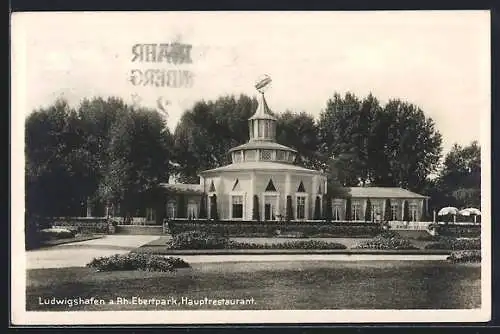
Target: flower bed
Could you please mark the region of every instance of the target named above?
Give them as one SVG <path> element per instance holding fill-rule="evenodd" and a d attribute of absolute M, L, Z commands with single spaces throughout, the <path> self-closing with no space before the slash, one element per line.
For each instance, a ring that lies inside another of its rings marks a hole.
<path fill-rule="evenodd" d="M 346 246 L 338 243 L 314 240 L 291 241 L 280 243 L 269 243 L 259 244 L 255 243 L 239 242 L 231 240 L 227 237 L 208 234 L 204 232 L 191 231 L 176 235 L 170 240 L 166 244 L 169 249 L 189 249 L 193 250 L 200 249 L 346 249 Z"/>
<path fill-rule="evenodd" d="M 99 271 L 115 271 L 136 270 L 151 271 L 172 272 L 179 268 L 186 268 L 191 266 L 180 258 L 170 257 L 166 257 L 148 254 L 131 253 L 129 254 L 118 254 L 106 257 L 95 258 L 85 266 L 96 269 Z"/>
<path fill-rule="evenodd" d="M 362 243 L 353 248 L 360 249 L 368 249 L 391 250 L 403 250 L 420 249 L 413 245 L 409 240 L 402 238 L 396 232 L 388 230 L 382 233 L 373 239 Z"/>
<path fill-rule="evenodd" d="M 481 261 L 481 251 L 477 250 L 469 250 L 467 251 L 456 251 L 451 253 L 447 260 L 454 263 L 480 263 Z"/>
<path fill-rule="evenodd" d="M 69 228 L 75 230 L 79 233 L 91 234 L 94 233 L 108 234 L 110 231 L 110 227 L 111 225 L 107 218 L 98 218 L 75 217 L 71 218 L 59 218 L 53 220 L 52 225 L 64 228 Z"/>
<path fill-rule="evenodd" d="M 344 245 L 339 243 L 330 242 L 315 240 L 308 240 L 306 241 L 291 241 L 280 243 L 267 243 L 261 244 L 251 243 L 237 242 L 231 241 L 228 246 L 228 249 L 312 249 L 344 249 L 348 248 Z"/>
<path fill-rule="evenodd" d="M 436 249 L 457 250 L 481 250 L 481 241 L 479 238 L 469 239 L 461 239 L 449 238 L 443 237 L 439 241 L 431 243 L 425 246 L 425 249 Z"/>

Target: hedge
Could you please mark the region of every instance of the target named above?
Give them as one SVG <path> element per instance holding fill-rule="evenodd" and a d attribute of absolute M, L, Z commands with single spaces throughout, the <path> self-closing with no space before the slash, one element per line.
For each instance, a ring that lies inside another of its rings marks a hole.
<path fill-rule="evenodd" d="M 443 237 L 439 241 L 431 243 L 425 246 L 425 249 L 435 249 L 456 250 L 481 250 L 481 241 L 479 238 L 475 239 L 458 239 Z"/>
<path fill-rule="evenodd" d="M 456 251 L 451 253 L 447 260 L 454 263 L 480 263 L 482 258 L 481 257 L 481 251 L 477 250 L 470 250 L 466 251 Z"/>
<path fill-rule="evenodd" d="M 191 267 L 185 261 L 179 258 L 140 253 L 131 253 L 127 254 L 120 254 L 104 257 L 95 258 L 85 266 L 96 269 L 98 271 L 117 271 L 134 270 L 151 271 L 172 272 L 179 268 L 184 268 Z"/>
<path fill-rule="evenodd" d="M 169 222 L 169 230 L 174 235 L 189 231 L 200 231 L 212 234 L 224 235 L 231 237 L 269 237 L 288 234 L 295 234 L 301 237 L 374 237 L 382 231 L 382 227 L 378 224 L 372 223 L 355 223 L 351 222 L 341 223 L 328 223 L 306 222 L 300 223 L 288 222 L 267 222 L 263 223 L 259 222 L 199 222 L 185 221 L 181 222 L 175 221 Z"/>
<path fill-rule="evenodd" d="M 405 250 L 418 249 L 418 247 L 414 246 L 409 240 L 402 238 L 396 232 L 388 230 L 382 233 L 377 236 L 373 239 L 362 243 L 354 247 L 358 249 L 368 249 L 391 250 Z"/>

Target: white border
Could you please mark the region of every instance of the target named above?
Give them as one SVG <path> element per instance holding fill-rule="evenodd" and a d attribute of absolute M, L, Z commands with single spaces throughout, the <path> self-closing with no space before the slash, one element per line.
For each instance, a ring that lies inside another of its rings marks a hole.
<path fill-rule="evenodd" d="M 26 273 L 26 260 L 24 246 L 24 229 L 22 221 L 24 217 L 24 143 L 25 89 L 25 33 L 23 29 L 25 22 L 31 19 L 33 14 L 29 15 L 13 13 L 11 23 L 12 94 L 11 123 L 11 244 L 11 322 L 16 325 L 70 325 L 105 324 L 116 325 L 139 324 L 199 324 L 280 323 L 339 323 L 414 322 L 479 322 L 491 320 L 491 259 L 490 255 L 491 243 L 491 209 L 490 196 L 491 192 L 490 147 L 491 111 L 487 110 L 480 110 L 481 124 L 482 194 L 482 242 L 481 293 L 481 308 L 472 310 L 326 310 L 314 311 L 310 310 L 262 311 L 116 311 L 94 312 L 29 312 L 25 311 L 26 299 L 25 291 Z M 488 83 L 486 87 L 490 88 L 490 77 L 484 78 Z M 486 14 L 489 22 L 489 11 L 481 11 Z M 488 63 L 491 69 L 491 59 L 487 59 Z M 105 15 L 117 14 L 109 12 Z"/>

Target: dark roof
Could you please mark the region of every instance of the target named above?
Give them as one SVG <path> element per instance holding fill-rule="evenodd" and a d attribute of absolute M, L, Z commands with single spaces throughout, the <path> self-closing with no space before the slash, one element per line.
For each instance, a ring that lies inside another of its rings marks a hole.
<path fill-rule="evenodd" d="M 409 191 L 409 190 L 397 187 L 351 187 L 346 189 L 350 192 L 351 197 L 370 198 L 427 198 L 429 197 L 420 194 Z"/>
<path fill-rule="evenodd" d="M 172 192 L 181 193 L 187 193 L 202 194 L 202 188 L 200 184 L 183 184 L 177 183 L 173 184 L 165 183 L 161 183 L 160 186 L 161 187 L 168 190 Z"/>

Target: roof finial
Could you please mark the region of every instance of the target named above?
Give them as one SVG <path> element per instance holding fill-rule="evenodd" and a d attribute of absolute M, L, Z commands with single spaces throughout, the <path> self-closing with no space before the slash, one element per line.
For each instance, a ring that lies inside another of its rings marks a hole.
<path fill-rule="evenodd" d="M 272 80 L 269 75 L 265 74 L 256 82 L 255 87 L 261 94 L 265 94 L 263 93 L 269 88 L 269 84 L 273 81 Z"/>

